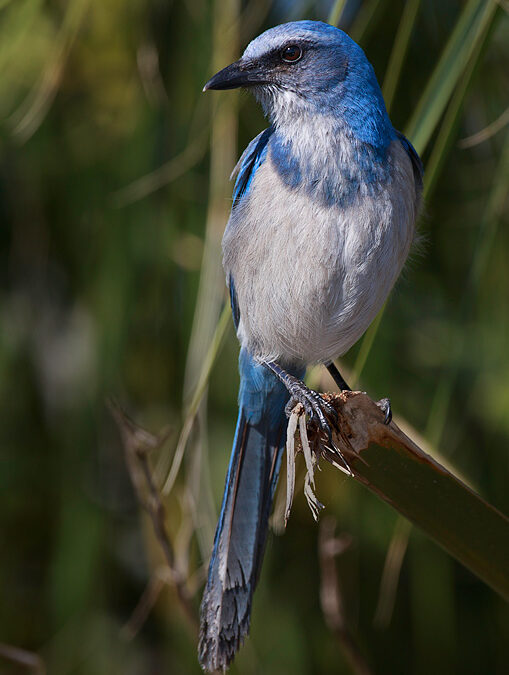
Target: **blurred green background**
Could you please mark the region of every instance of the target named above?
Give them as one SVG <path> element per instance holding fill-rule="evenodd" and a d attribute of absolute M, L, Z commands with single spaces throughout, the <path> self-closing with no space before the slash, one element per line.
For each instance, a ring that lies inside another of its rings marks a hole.
<path fill-rule="evenodd" d="M 169 438 L 152 460 L 161 486 L 226 297 L 219 255 L 220 240 L 231 200 L 230 172 L 244 146 L 266 123 L 248 94 L 200 92 L 212 73 L 237 57 L 248 41 L 269 26 L 298 18 L 328 19 L 332 2 L 209 0 L 0 0 L 0 402 L 0 641 L 40 654 L 49 674 L 129 674 L 197 673 L 196 644 L 171 586 L 163 589 L 144 626 L 132 636 L 125 626 L 162 556 L 133 493 L 118 433 L 104 402 L 114 394 L 138 423 L 156 433 L 169 424 Z M 428 167 L 428 193 L 421 225 L 423 241 L 393 293 L 360 377 L 360 385 L 374 397 L 391 396 L 394 412 L 405 419 L 494 505 L 508 513 L 509 381 L 509 227 L 506 196 L 509 179 L 509 27 L 507 2 L 349 0 L 335 5 L 341 26 L 361 42 L 391 102 L 391 116 L 395 127 L 405 130 L 462 13 L 475 6 L 494 6 L 484 25 L 459 41 L 459 69 L 444 68 L 453 79 L 447 93 L 432 99 L 438 117 L 421 139 L 422 123 L 411 133 Z M 398 517 L 390 508 L 327 465 L 317 479 L 318 496 L 353 543 L 337 562 L 347 624 L 376 673 L 506 673 L 509 653 L 509 613 L 504 601 L 414 529 L 397 579 L 393 615 L 374 622 L 384 562 Z M 299 489 L 286 533 L 270 539 L 254 607 L 251 636 L 232 669 L 233 673 L 349 673 L 341 648 L 326 627 L 319 603 L 318 529 Z M 168 528 L 197 606 L 235 425 L 238 345 L 229 323 L 176 483 L 166 500 Z M 358 345 L 342 361 L 344 370 L 360 374 Z M 0 673 L 21 673 L 30 670 L 0 657 Z M 328 388 L 331 382 L 313 373 L 313 385 Z M 396 541 L 406 548 L 400 524 Z"/>

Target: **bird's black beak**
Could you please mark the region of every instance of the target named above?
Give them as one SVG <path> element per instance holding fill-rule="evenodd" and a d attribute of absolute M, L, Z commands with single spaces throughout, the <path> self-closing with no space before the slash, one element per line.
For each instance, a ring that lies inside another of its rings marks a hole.
<path fill-rule="evenodd" d="M 266 75 L 258 65 L 252 62 L 244 61 L 242 59 L 226 67 L 217 73 L 207 82 L 203 88 L 204 92 L 208 90 L 224 90 L 263 84 L 267 83 Z"/>

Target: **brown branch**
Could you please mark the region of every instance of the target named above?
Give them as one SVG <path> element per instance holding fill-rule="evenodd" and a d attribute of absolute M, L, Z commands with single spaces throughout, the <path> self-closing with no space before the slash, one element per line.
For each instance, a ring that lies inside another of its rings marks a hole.
<path fill-rule="evenodd" d="M 34 675 L 46 675 L 46 670 L 45 663 L 38 654 L 10 645 L 4 643 L 0 643 L 0 657 L 12 662 L 30 669 Z"/>
<path fill-rule="evenodd" d="M 398 516 L 397 521 L 386 556 L 380 586 L 379 595 L 373 622 L 375 626 L 380 629 L 385 629 L 389 626 L 393 613 L 396 597 L 401 569 L 407 548 L 412 527 L 408 520 Z"/>
<path fill-rule="evenodd" d="M 173 546 L 166 529 L 165 520 L 165 509 L 158 490 L 153 478 L 148 456 L 149 452 L 163 444 L 168 432 L 163 432 L 162 437 L 156 437 L 139 427 L 127 417 L 116 401 L 109 399 L 108 406 L 117 424 L 123 443 L 126 458 L 126 462 L 134 489 L 139 502 L 148 514 L 151 520 L 154 532 L 163 554 L 170 573 L 170 578 L 176 590 L 177 596 L 192 629 L 196 633 L 199 625 L 196 610 L 192 601 L 192 596 L 188 588 L 185 576 L 177 565 Z"/>
<path fill-rule="evenodd" d="M 163 589 L 167 584 L 168 580 L 161 572 L 161 570 L 156 570 L 150 579 L 129 619 L 122 629 L 121 633 L 128 640 L 132 640 L 141 629 L 160 596 Z"/>
<path fill-rule="evenodd" d="M 320 526 L 318 546 L 321 572 L 320 599 L 322 610 L 328 627 L 338 640 L 344 655 L 354 673 L 358 675 L 368 675 L 372 672 L 351 633 L 348 628 L 345 616 L 344 605 L 338 580 L 335 560 L 336 556 L 340 555 L 351 545 L 351 537 L 347 534 L 335 537 L 336 522 L 334 518 L 329 516 L 323 519 Z"/>
<path fill-rule="evenodd" d="M 187 172 L 202 159 L 206 152 L 209 131 L 207 127 L 201 133 L 191 140 L 184 150 L 161 166 L 149 173 L 135 180 L 128 185 L 115 191 L 112 195 L 113 204 L 118 208 L 126 206 L 147 196 L 175 180 Z"/>

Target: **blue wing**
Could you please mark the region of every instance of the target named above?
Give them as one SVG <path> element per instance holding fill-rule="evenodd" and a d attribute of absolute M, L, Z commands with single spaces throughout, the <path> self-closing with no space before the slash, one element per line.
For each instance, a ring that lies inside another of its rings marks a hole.
<path fill-rule="evenodd" d="M 410 141 L 399 131 L 395 130 L 398 138 L 404 147 L 412 163 L 413 170 L 416 188 L 419 194 L 422 191 L 424 170 L 422 162 L 417 152 Z"/>
<path fill-rule="evenodd" d="M 268 147 L 268 141 L 273 132 L 273 128 L 269 127 L 262 132 L 251 141 L 242 155 L 232 174 L 233 178 L 236 174 L 236 179 L 233 192 L 233 209 L 237 205 L 241 198 L 248 192 L 256 171 L 266 158 Z"/>
<path fill-rule="evenodd" d="M 243 153 L 232 173 L 232 178 L 236 175 L 236 179 L 233 192 L 233 208 L 235 208 L 244 195 L 248 193 L 254 176 L 256 171 L 266 158 L 268 147 L 268 141 L 273 132 L 273 128 L 269 127 L 263 131 L 251 141 Z M 231 274 L 228 279 L 228 283 L 232 312 L 235 328 L 238 328 L 240 317 L 240 311 L 238 305 L 234 282 Z"/>

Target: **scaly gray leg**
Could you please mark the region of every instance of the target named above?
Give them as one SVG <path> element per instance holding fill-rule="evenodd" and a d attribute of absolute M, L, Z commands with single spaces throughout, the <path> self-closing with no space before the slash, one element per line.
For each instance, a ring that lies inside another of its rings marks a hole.
<path fill-rule="evenodd" d="M 297 402 L 302 404 L 306 413 L 313 419 L 318 422 L 319 426 L 325 431 L 330 433 L 330 428 L 326 419 L 325 414 L 327 414 L 334 419 L 337 419 L 337 414 L 334 408 L 317 393 L 308 388 L 301 380 L 290 374 L 275 362 L 267 362 L 263 364 L 272 371 L 285 386 L 290 394 L 291 398 L 286 407 L 287 416 L 289 416 L 293 408 Z"/>
<path fill-rule="evenodd" d="M 339 389 L 342 391 L 346 390 L 351 391 L 351 389 L 342 376 L 336 366 L 332 361 L 331 363 L 326 366 L 330 374 L 334 380 Z"/>

